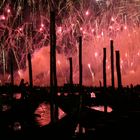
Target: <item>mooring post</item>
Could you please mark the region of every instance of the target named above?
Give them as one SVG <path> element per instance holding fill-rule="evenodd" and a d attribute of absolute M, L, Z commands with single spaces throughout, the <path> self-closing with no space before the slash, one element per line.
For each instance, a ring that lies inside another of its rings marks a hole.
<path fill-rule="evenodd" d="M 79 87 L 80 87 L 79 91 L 80 89 L 79 94 L 79 98 L 80 96 L 79 102 L 80 100 L 79 109 L 79 118 L 80 120 L 81 109 L 82 111 L 83 97 L 82 93 L 83 95 L 82 90 L 82 81 L 83 83 L 82 78 L 82 36 L 80 36 L 79 39 Z M 80 123 L 79 126 L 79 133 L 82 133 L 82 129 L 83 129 Z"/>
<path fill-rule="evenodd" d="M 103 48 L 103 87 L 104 101 L 104 112 L 107 112 L 107 101 L 106 88 L 107 87 L 106 80 L 106 48 Z"/>
<path fill-rule="evenodd" d="M 74 84 L 73 83 L 73 70 L 72 61 L 72 57 L 69 58 L 70 71 L 70 85 Z"/>
<path fill-rule="evenodd" d="M 111 62 L 111 81 L 112 87 L 114 90 L 115 85 L 114 80 L 114 51 L 113 40 L 110 40 L 110 44 L 111 56 L 110 54 Z"/>
<path fill-rule="evenodd" d="M 31 55 L 32 54 L 28 53 L 28 60 L 29 74 L 29 84 L 30 88 L 33 88 L 33 83 L 32 70 L 32 66 Z"/>
<path fill-rule="evenodd" d="M 118 51 L 116 51 L 116 68 L 117 76 L 118 86 L 119 90 L 122 86 L 121 72 L 120 63 L 120 52 Z"/>
<path fill-rule="evenodd" d="M 106 82 L 106 48 L 103 48 L 103 85 L 105 89 L 107 85 Z"/>
<path fill-rule="evenodd" d="M 56 103 L 57 91 L 57 83 L 56 68 L 56 36 L 55 21 L 55 13 L 54 11 L 50 11 L 50 90 L 51 98 L 50 103 L 51 119 L 51 123 L 55 123 L 58 119 L 58 107 Z"/>

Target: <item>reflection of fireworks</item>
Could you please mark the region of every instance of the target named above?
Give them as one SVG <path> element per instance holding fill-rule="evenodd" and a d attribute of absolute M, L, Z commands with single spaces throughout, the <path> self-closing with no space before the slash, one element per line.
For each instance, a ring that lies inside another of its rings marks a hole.
<path fill-rule="evenodd" d="M 34 113 L 36 116 L 35 115 L 35 120 L 39 126 L 43 126 L 49 124 L 50 122 L 50 105 L 45 103 L 41 103 L 35 111 Z M 58 111 L 59 115 L 58 118 L 60 119 L 64 117 L 66 115 L 65 112 L 63 112 L 59 107 L 58 109 L 59 113 Z"/>
<path fill-rule="evenodd" d="M 131 76 L 133 70 L 133 75 L 139 74 L 139 69 L 138 65 L 140 60 L 140 43 L 139 39 L 140 35 L 140 30 L 139 26 L 140 20 L 140 0 L 115 0 L 117 1 L 109 0 L 80 0 L 76 1 L 72 0 L 58 0 L 57 2 L 54 0 L 48 0 L 50 1 L 42 0 L 38 1 L 32 0 L 19 0 L 15 2 L 4 0 L 0 2 L 0 30 L 1 46 L 0 50 L 2 53 L 0 60 L 1 70 L 6 71 L 8 66 L 8 53 L 11 47 L 14 54 L 16 66 L 18 70 L 25 68 L 26 60 L 26 55 L 29 51 L 33 53 L 36 49 L 41 48 L 44 46 L 48 46 L 49 42 L 49 9 L 51 4 L 55 9 L 57 14 L 56 17 L 57 48 L 58 53 L 66 55 L 68 57 L 77 55 L 77 37 L 82 34 L 83 38 L 83 54 L 84 52 L 83 64 L 90 63 L 93 67 L 96 74 L 95 81 L 102 79 L 102 48 L 105 47 L 108 49 L 110 39 L 114 40 L 115 49 L 119 49 L 121 52 L 121 67 L 123 75 L 125 79 L 124 83 L 127 84 L 125 81 L 128 81 L 129 76 Z M 110 72 L 110 64 L 108 60 L 107 65 L 107 71 Z M 91 80 L 88 76 L 85 80 L 85 84 L 91 81 Z M 139 80 L 131 81 L 135 84 L 139 82 Z M 77 72 L 73 71 L 75 72 L 74 76 L 77 80 Z M 77 63 L 74 70 L 77 70 Z"/>

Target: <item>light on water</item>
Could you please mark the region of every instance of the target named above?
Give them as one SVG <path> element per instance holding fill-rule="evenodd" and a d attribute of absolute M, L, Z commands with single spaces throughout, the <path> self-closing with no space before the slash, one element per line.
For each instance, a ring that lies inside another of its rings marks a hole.
<path fill-rule="evenodd" d="M 89 108 L 93 109 L 103 112 L 105 112 L 105 106 L 92 106 Z M 112 108 L 108 106 L 107 107 L 107 111 L 108 113 L 112 112 Z"/>
<path fill-rule="evenodd" d="M 50 119 L 50 104 L 43 103 L 41 104 L 40 104 L 34 113 L 35 115 L 35 120 L 39 126 L 43 126 L 49 124 L 51 120 Z M 59 114 L 58 118 L 60 119 L 66 115 L 59 107 L 58 112 Z"/>

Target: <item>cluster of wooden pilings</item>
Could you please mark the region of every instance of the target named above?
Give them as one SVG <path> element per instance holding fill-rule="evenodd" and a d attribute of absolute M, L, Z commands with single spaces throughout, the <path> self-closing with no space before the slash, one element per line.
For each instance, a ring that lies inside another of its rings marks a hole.
<path fill-rule="evenodd" d="M 113 89 L 115 87 L 115 83 L 114 80 L 115 82 L 114 77 L 114 49 L 113 40 L 110 40 L 110 52 L 111 56 L 110 54 L 111 66 L 111 85 Z M 122 86 L 121 72 L 120 65 L 120 53 L 119 51 L 115 51 L 116 55 L 116 70 L 117 74 L 118 88 L 121 88 Z M 105 89 L 107 87 L 107 83 L 106 68 L 106 48 L 103 48 L 103 84 Z"/>
<path fill-rule="evenodd" d="M 50 103 L 51 109 L 51 122 L 53 123 L 57 121 L 58 119 L 58 107 L 56 103 L 57 91 L 57 85 L 56 62 L 56 38 L 55 19 L 55 12 L 51 11 L 50 14 L 50 91 L 51 99 Z M 82 104 L 82 87 L 83 83 L 82 74 L 82 36 L 80 36 L 79 39 L 79 81 L 80 91 L 79 91 L 80 99 L 79 110 Z M 113 40 L 111 40 L 110 43 L 110 47 L 111 71 L 111 84 L 112 88 L 115 88 L 114 71 L 114 49 Z M 122 86 L 121 74 L 120 63 L 120 53 L 119 51 L 115 51 L 116 57 L 116 67 L 118 88 L 121 88 Z M 107 84 L 106 65 L 106 48 L 103 48 L 103 86 L 105 90 L 107 88 Z M 33 79 L 32 70 L 31 55 L 32 54 L 28 53 L 28 58 L 29 76 L 29 87 L 32 88 L 33 88 Z M 11 80 L 11 85 L 14 85 L 14 81 L 13 62 L 13 54 L 11 50 L 11 57 L 10 55 L 11 60 L 10 64 Z M 70 70 L 70 77 L 69 84 L 72 85 L 73 83 L 73 73 L 72 58 L 69 58 Z"/>

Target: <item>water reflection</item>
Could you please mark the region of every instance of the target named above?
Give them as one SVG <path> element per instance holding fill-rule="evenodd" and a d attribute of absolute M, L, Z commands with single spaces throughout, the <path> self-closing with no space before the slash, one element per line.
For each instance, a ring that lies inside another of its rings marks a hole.
<path fill-rule="evenodd" d="M 35 111 L 34 113 L 35 115 L 35 120 L 39 126 L 43 126 L 49 124 L 51 120 L 50 119 L 51 115 L 50 117 L 50 104 L 46 104 L 44 101 L 43 103 L 41 103 Z M 66 115 L 59 107 L 58 111 L 59 115 L 58 118 L 60 119 Z"/>
<path fill-rule="evenodd" d="M 94 92 L 92 92 L 90 93 L 91 97 L 92 98 L 96 98 L 96 96 Z"/>
<path fill-rule="evenodd" d="M 17 100 L 20 100 L 22 96 L 22 94 L 20 93 L 15 93 L 14 95 L 13 93 L 13 98 Z"/>
<path fill-rule="evenodd" d="M 17 131 L 21 130 L 21 126 L 20 122 L 14 122 L 13 126 L 13 130 L 16 131 Z"/>
<path fill-rule="evenodd" d="M 5 105 L 2 105 L 2 109 L 0 109 L 4 112 L 7 111 L 11 109 L 11 106 L 7 104 L 3 104 Z"/>
<path fill-rule="evenodd" d="M 90 106 L 92 107 L 87 107 L 89 108 L 97 110 L 103 112 L 105 111 L 105 106 Z M 108 106 L 107 107 L 107 111 L 108 113 L 112 112 L 112 108 Z"/>

